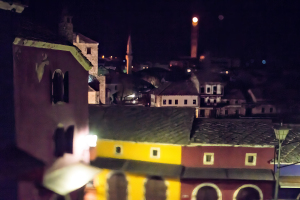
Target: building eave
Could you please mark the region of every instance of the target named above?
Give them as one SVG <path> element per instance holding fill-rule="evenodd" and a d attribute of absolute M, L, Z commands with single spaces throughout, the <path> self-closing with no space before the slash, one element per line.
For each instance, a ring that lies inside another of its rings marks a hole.
<path fill-rule="evenodd" d="M 15 3 L 11 3 L 3 1 L 0 0 L 0 9 L 12 11 L 14 8 L 17 13 L 22 13 L 25 8 L 26 7 L 28 6 L 19 3 L 13 2 Z"/>
<path fill-rule="evenodd" d="M 93 67 L 91 63 L 85 58 L 79 49 L 74 46 L 63 45 L 61 44 L 49 43 L 40 41 L 28 40 L 23 38 L 17 37 L 16 37 L 13 43 L 14 45 L 31 47 L 48 49 L 65 51 L 69 51 L 73 56 L 82 66 L 86 71 L 88 71 Z"/>

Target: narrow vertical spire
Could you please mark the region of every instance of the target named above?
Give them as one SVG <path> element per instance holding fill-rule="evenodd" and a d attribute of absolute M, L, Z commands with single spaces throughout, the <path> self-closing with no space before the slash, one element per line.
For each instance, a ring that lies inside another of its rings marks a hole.
<path fill-rule="evenodd" d="M 126 59 L 127 63 L 126 64 L 127 70 L 127 74 L 131 74 L 132 70 L 132 58 L 133 60 L 132 51 L 131 36 L 132 35 L 129 35 L 128 40 L 127 46 L 127 50 L 126 54 L 127 52 Z"/>

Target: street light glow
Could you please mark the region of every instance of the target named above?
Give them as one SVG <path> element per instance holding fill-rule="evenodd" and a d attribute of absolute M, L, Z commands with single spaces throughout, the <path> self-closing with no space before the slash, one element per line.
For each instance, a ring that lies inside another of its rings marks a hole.
<path fill-rule="evenodd" d="M 193 17 L 192 21 L 195 23 L 199 22 L 198 21 L 198 18 L 197 17 Z"/>

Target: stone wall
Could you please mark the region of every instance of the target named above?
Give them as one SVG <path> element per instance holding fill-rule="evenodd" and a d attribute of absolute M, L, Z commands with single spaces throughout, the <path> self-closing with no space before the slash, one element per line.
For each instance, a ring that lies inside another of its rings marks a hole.
<path fill-rule="evenodd" d="M 73 44 L 79 48 L 84 56 L 92 63 L 93 67 L 89 72 L 89 74 L 94 75 L 98 75 L 98 44 L 84 43 L 80 43 L 74 42 Z M 87 48 L 90 47 L 91 49 L 91 54 L 87 54 Z"/>

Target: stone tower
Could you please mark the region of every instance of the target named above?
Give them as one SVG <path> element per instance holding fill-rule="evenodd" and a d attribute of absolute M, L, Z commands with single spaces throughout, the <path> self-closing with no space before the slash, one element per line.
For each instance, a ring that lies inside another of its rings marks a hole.
<path fill-rule="evenodd" d="M 72 16 L 68 13 L 67 9 L 64 9 L 62 13 L 61 20 L 59 24 L 59 34 L 65 39 L 73 44 L 73 31 Z"/>
<path fill-rule="evenodd" d="M 132 51 L 131 37 L 129 34 L 127 46 L 127 50 L 126 54 L 127 53 L 126 57 L 127 65 L 126 64 L 127 68 L 127 74 L 131 74 L 132 70 L 132 58 L 133 60 Z"/>

